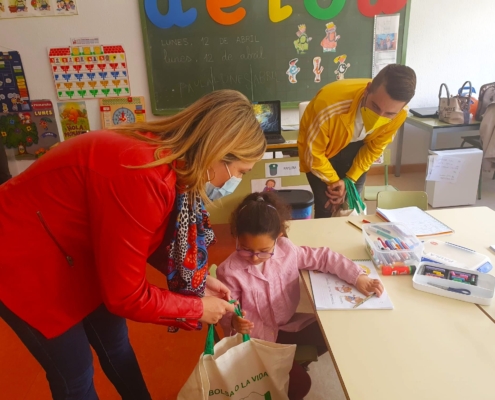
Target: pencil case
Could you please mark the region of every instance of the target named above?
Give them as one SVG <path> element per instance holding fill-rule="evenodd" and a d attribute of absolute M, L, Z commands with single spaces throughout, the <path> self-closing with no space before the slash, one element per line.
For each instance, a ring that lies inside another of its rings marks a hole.
<path fill-rule="evenodd" d="M 388 266 L 393 267 L 399 265 L 415 266 L 416 268 L 420 264 L 423 251 L 423 243 L 417 239 L 417 238 L 405 225 L 398 223 L 371 223 L 362 225 L 362 232 L 366 250 L 376 267 L 381 269 L 382 266 Z"/>
<path fill-rule="evenodd" d="M 493 267 L 489 258 L 485 255 L 460 245 L 454 243 L 441 241 L 436 239 L 431 239 L 424 242 L 424 252 L 422 256 L 422 261 L 443 264 L 455 268 L 459 267 L 471 270 L 476 270 L 482 273 L 488 273 Z"/>
<path fill-rule="evenodd" d="M 421 262 L 416 271 L 413 277 L 413 287 L 418 290 L 445 297 L 456 299 L 462 301 L 483 305 L 490 305 L 495 293 L 495 277 L 475 270 L 451 266 L 443 264 L 427 262 Z M 464 282 L 457 278 L 467 276 Z M 436 270 L 436 273 L 431 270 Z"/>

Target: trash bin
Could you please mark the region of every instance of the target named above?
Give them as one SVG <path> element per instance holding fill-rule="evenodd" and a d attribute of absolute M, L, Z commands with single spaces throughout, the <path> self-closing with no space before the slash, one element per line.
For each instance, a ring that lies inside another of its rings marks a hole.
<path fill-rule="evenodd" d="M 312 215 L 312 211 L 314 202 L 314 197 L 312 192 L 305 190 L 293 189 L 283 189 L 276 192 L 283 200 L 291 206 L 292 210 L 292 219 L 311 219 Z"/>
<path fill-rule="evenodd" d="M 278 168 L 278 164 L 270 164 L 269 166 L 270 176 L 276 176 L 277 174 Z"/>

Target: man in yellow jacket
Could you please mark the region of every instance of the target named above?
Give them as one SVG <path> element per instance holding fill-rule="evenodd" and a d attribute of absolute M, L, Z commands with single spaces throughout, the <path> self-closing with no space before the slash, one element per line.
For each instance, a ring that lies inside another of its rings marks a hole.
<path fill-rule="evenodd" d="M 383 152 L 387 145 L 391 143 L 397 130 L 405 121 L 408 112 L 404 108 L 414 95 L 416 84 L 416 76 L 413 70 L 407 66 L 392 64 L 382 69 L 374 79 L 346 79 L 331 83 L 322 88 L 308 105 L 301 120 L 298 143 L 301 171 L 306 173 L 315 197 L 315 218 L 330 217 L 345 201 L 345 184 L 343 179 L 347 177 L 355 183 L 357 189 L 361 193 L 366 178 L 366 174 L 372 164 Z"/>

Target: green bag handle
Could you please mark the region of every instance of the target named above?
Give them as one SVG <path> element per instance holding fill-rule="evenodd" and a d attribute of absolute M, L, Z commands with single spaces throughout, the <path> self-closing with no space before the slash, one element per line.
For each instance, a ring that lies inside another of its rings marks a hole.
<path fill-rule="evenodd" d="M 205 346 L 204 355 L 214 355 L 214 346 L 215 342 L 214 337 L 215 330 L 214 325 L 209 325 L 206 341 Z M 235 308 L 235 313 L 242 318 L 243 316 L 240 304 L 238 304 Z M 242 334 L 243 340 L 243 342 L 249 341 L 251 337 L 247 334 Z M 232 304 L 236 302 L 238 300 L 230 300 L 229 303 Z"/>
<path fill-rule="evenodd" d="M 353 181 L 345 176 L 344 181 L 346 189 L 347 197 L 348 204 L 350 209 L 354 209 L 359 214 L 364 211 L 365 205 L 360 196 L 357 190 Z"/>

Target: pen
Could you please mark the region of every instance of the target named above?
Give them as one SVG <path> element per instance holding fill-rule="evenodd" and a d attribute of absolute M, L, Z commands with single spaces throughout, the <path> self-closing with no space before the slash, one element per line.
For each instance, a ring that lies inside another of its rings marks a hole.
<path fill-rule="evenodd" d="M 371 223 L 371 222 L 365 219 L 364 220 L 363 218 L 362 223 Z"/>
<path fill-rule="evenodd" d="M 370 227 L 369 230 L 370 230 L 382 236 L 383 236 L 388 239 L 394 239 L 394 237 L 387 233 L 382 230 L 379 229 L 374 227 Z"/>
<path fill-rule="evenodd" d="M 364 299 L 363 300 L 363 301 L 353 306 L 353 310 L 354 309 L 358 307 L 370 299 L 374 296 L 375 296 L 375 295 L 374 291 L 372 294 L 368 296 Z"/>

